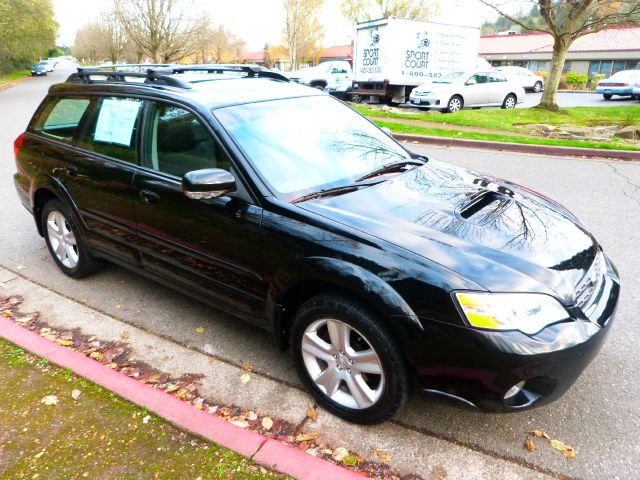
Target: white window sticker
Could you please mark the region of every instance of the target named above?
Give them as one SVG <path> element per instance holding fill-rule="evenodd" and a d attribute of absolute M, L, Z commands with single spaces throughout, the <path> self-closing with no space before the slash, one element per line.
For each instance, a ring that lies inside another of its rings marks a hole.
<path fill-rule="evenodd" d="M 94 137 L 94 141 L 104 142 L 117 144 L 129 147 L 131 143 L 132 133 L 141 104 L 141 100 L 125 99 L 104 99 L 102 103 L 96 126 Z"/>

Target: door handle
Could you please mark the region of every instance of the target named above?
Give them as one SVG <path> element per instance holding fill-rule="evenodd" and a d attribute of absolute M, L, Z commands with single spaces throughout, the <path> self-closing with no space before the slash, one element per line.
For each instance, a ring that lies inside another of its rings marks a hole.
<path fill-rule="evenodd" d="M 140 196 L 141 198 L 144 203 L 149 205 L 157 203 L 160 199 L 159 195 L 153 192 L 146 190 L 141 190 L 140 192 Z"/>

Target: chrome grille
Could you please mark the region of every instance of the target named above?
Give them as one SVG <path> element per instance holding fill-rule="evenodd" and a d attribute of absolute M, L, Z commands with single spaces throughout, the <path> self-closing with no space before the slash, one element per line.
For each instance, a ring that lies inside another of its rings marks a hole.
<path fill-rule="evenodd" d="M 576 288 L 576 304 L 584 311 L 589 307 L 601 284 L 604 278 L 604 273 L 603 256 L 601 252 L 598 252 L 591 266 L 587 272 L 577 285 Z"/>

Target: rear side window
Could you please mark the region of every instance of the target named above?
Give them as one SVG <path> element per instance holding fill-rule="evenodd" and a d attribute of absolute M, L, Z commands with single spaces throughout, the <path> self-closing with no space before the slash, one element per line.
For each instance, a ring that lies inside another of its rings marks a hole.
<path fill-rule="evenodd" d="M 502 82 L 506 82 L 506 78 L 502 75 L 497 73 L 491 73 L 490 76 L 490 81 L 491 83 Z"/>
<path fill-rule="evenodd" d="M 79 139 L 79 145 L 88 150 L 114 158 L 132 163 L 136 163 L 136 142 L 143 101 L 135 98 L 107 97 L 98 97 L 93 103 L 88 119 L 84 123 Z"/>
<path fill-rule="evenodd" d="M 64 141 L 71 141 L 76 135 L 77 128 L 86 112 L 91 101 L 87 98 L 55 98 L 48 101 L 38 115 L 34 125 L 33 130 L 37 132 L 56 139 Z"/>

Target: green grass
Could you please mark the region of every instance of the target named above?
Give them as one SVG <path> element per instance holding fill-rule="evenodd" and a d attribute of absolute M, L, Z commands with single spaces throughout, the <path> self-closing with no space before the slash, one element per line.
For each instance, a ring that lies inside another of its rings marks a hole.
<path fill-rule="evenodd" d="M 143 419 L 148 415 L 147 411 L 88 381 L 77 377 L 70 370 L 58 368 L 0 339 L 0 390 L 4 393 L 0 397 L 0 478 L 7 479 L 117 478 L 122 479 L 249 479 L 270 480 L 290 477 L 278 475 L 254 463 L 249 459 L 227 449 L 184 432 L 151 414 L 146 424 Z M 59 399 L 56 405 L 45 405 L 40 401 L 47 395 L 54 395 Z M 76 401 L 70 395 L 75 388 L 82 392 Z"/>
<path fill-rule="evenodd" d="M 464 110 L 452 114 L 432 113 L 427 112 L 416 114 L 387 113 L 361 105 L 355 107 L 362 115 L 391 118 L 415 120 L 453 125 L 478 127 L 495 130 L 523 132 L 521 126 L 529 124 L 541 124 L 556 125 L 569 124 L 577 126 L 587 126 L 614 125 L 623 126 L 640 124 L 640 103 L 634 105 L 607 107 L 574 107 L 566 108 L 567 114 L 554 113 L 534 108 L 520 108 L 508 110 L 498 109 Z"/>
<path fill-rule="evenodd" d="M 640 151 L 640 147 L 635 147 L 624 144 L 620 144 L 604 142 L 596 142 L 576 140 L 564 140 L 534 137 L 528 137 L 514 136 L 507 134 L 475 132 L 424 127 L 415 125 L 405 124 L 394 122 L 388 122 L 375 120 L 376 124 L 382 127 L 386 127 L 396 133 L 464 139 L 480 140 L 526 144 L 602 149 L 611 150 L 625 150 Z"/>
<path fill-rule="evenodd" d="M 0 84 L 6 83 L 15 80 L 25 77 L 29 76 L 30 74 L 30 70 L 21 70 L 2 76 L 0 76 Z"/>

